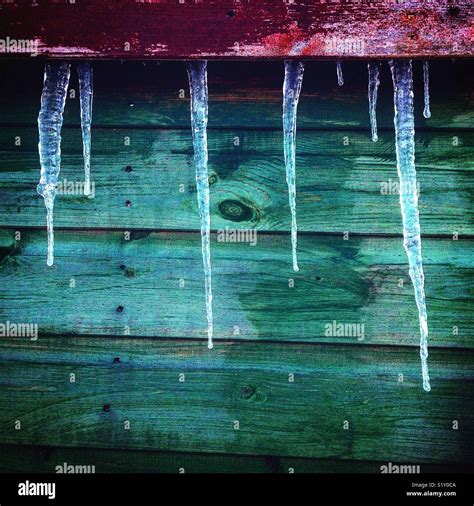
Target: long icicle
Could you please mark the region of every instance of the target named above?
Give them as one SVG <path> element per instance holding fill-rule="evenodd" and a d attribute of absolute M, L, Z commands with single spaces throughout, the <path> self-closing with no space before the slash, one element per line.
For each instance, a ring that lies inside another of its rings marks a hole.
<path fill-rule="evenodd" d="M 46 63 L 45 69 L 43 87 L 41 98 L 41 107 L 38 119 L 39 137 L 39 150 L 41 170 L 40 181 L 37 187 L 37 191 L 44 199 L 47 212 L 47 226 L 48 244 L 47 265 L 52 266 L 54 262 L 54 228 L 53 224 L 54 208 L 54 202 L 57 192 L 57 186 L 61 160 L 61 132 L 66 96 L 70 74 L 70 64 L 63 62 Z"/>
<path fill-rule="evenodd" d="M 338 84 L 339 86 L 343 86 L 344 84 L 344 79 L 343 74 L 342 63 L 339 59 L 336 63 L 336 65 Z"/>
<path fill-rule="evenodd" d="M 210 240 L 210 195 L 208 177 L 208 163 L 207 134 L 206 130 L 208 117 L 207 61 L 194 61 L 187 64 L 191 98 L 191 118 L 196 176 L 198 204 L 201 224 L 202 251 L 205 279 L 205 288 L 206 310 L 208 329 L 208 348 L 213 349 L 213 327 L 211 269 Z"/>
<path fill-rule="evenodd" d="M 415 161 L 413 86 L 412 64 L 411 60 L 390 60 L 390 66 L 393 80 L 394 92 L 394 119 L 396 139 L 396 146 L 397 168 L 400 181 L 400 200 L 403 224 L 404 244 L 409 263 L 409 272 L 414 288 L 415 298 L 418 309 L 420 329 L 420 351 L 424 391 L 431 391 L 427 360 L 428 354 L 428 335 L 427 314 L 424 287 L 424 276 L 422 263 L 421 239 L 418 202 L 418 194 Z"/>
<path fill-rule="evenodd" d="M 429 61 L 423 61 L 423 69 L 424 91 L 424 109 L 423 114 L 426 119 L 431 118 L 430 103 L 429 79 Z"/>
<path fill-rule="evenodd" d="M 381 62 L 368 62 L 368 91 L 369 109 L 369 113 L 371 129 L 371 133 L 373 142 L 377 142 L 378 140 L 377 124 L 376 111 L 377 104 L 378 90 L 380 83 L 380 70 Z"/>
<path fill-rule="evenodd" d="M 297 232 L 296 209 L 296 172 L 295 168 L 296 158 L 296 129 L 297 107 L 303 79 L 304 67 L 302 62 L 287 60 L 285 63 L 285 75 L 283 89 L 283 123 L 284 145 L 284 154 L 286 170 L 286 177 L 289 194 L 289 202 L 291 214 L 291 235 L 293 266 L 295 272 L 299 271 L 297 259 Z"/>
<path fill-rule="evenodd" d="M 80 97 L 81 122 L 83 145 L 83 151 L 85 175 L 84 192 L 85 196 L 90 194 L 90 167 L 91 145 L 91 129 L 92 113 L 93 91 L 93 70 L 90 62 L 80 62 L 77 67 L 79 79 Z"/>

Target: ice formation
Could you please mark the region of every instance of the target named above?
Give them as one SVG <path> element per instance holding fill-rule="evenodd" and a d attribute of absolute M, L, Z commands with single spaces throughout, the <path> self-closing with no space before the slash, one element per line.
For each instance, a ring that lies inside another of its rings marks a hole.
<path fill-rule="evenodd" d="M 46 63 L 41 99 L 41 107 L 38 119 L 39 137 L 39 150 L 41 170 L 40 181 L 37 187 L 37 192 L 44 198 L 47 214 L 47 228 L 48 242 L 47 265 L 52 266 L 54 262 L 54 227 L 53 223 L 54 211 L 54 201 L 56 196 L 61 160 L 61 132 L 66 96 L 70 74 L 70 64 L 63 62 Z"/>
<path fill-rule="evenodd" d="M 412 64 L 411 60 L 390 60 L 390 66 L 393 80 L 394 92 L 394 121 L 395 129 L 397 166 L 400 182 L 400 201 L 403 225 L 404 246 L 408 257 L 409 265 L 409 272 L 414 288 L 416 304 L 418 308 L 420 332 L 420 352 L 422 368 L 423 387 L 426 392 L 431 390 L 427 360 L 428 354 L 428 334 L 427 315 L 424 286 L 424 276 L 422 264 L 421 238 L 418 202 L 418 194 L 415 161 L 415 141 Z"/>
<path fill-rule="evenodd" d="M 187 64 L 191 98 L 191 121 L 194 150 L 198 204 L 201 226 L 202 253 L 205 279 L 205 298 L 208 329 L 208 348 L 213 349 L 213 323 L 212 300 L 212 284 L 210 242 L 210 196 L 208 176 L 207 124 L 208 118 L 207 61 L 194 61 Z"/>
<path fill-rule="evenodd" d="M 284 146 L 284 155 L 286 170 L 286 177 L 289 195 L 289 202 L 291 214 L 291 235 L 293 266 L 294 272 L 299 270 L 297 259 L 297 231 L 296 208 L 296 173 L 295 169 L 296 153 L 296 129 L 297 107 L 303 79 L 304 67 L 302 62 L 290 60 L 285 61 L 285 75 L 283 89 L 283 124 Z"/>

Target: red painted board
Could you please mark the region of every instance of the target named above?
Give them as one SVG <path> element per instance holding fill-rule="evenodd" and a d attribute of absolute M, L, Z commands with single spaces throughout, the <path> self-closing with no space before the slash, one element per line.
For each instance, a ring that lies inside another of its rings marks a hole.
<path fill-rule="evenodd" d="M 27 56 L 31 53 L 49 57 L 74 58 L 235 59 L 258 58 L 355 58 L 424 57 L 472 57 L 474 33 L 474 4 L 469 0 L 173 0 L 0 0 L 0 55 Z"/>

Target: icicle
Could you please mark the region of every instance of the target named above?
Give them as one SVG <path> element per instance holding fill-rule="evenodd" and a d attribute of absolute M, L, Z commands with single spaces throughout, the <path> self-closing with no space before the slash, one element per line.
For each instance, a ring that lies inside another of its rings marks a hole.
<path fill-rule="evenodd" d="M 207 61 L 188 62 L 187 68 L 190 86 L 191 102 L 191 117 L 197 189 L 198 203 L 201 225 L 202 252 L 205 277 L 205 286 L 206 308 L 208 327 L 208 348 L 213 349 L 213 325 L 211 271 L 210 240 L 210 197 L 208 177 L 208 166 L 207 135 L 206 130 L 208 117 Z"/>
<path fill-rule="evenodd" d="M 429 61 L 423 61 L 423 68 L 424 90 L 424 109 L 423 114 L 426 119 L 431 117 L 430 105 L 429 82 Z"/>
<path fill-rule="evenodd" d="M 378 90 L 380 82 L 380 62 L 368 62 L 368 88 L 369 110 L 372 137 L 373 143 L 378 141 L 377 125 L 376 112 Z"/>
<path fill-rule="evenodd" d="M 421 241 L 418 202 L 418 195 L 415 164 L 414 120 L 412 60 L 391 60 L 390 65 L 393 79 L 394 91 L 394 99 L 397 167 L 400 180 L 400 200 L 403 224 L 404 246 L 408 256 L 410 276 L 414 287 L 415 297 L 419 315 L 420 331 L 420 352 L 422 367 L 423 385 L 424 391 L 431 391 L 427 360 L 428 354 L 428 333 L 427 316 L 424 287 L 424 275 L 422 265 Z"/>
<path fill-rule="evenodd" d="M 296 209 L 296 187 L 295 154 L 296 126 L 297 107 L 303 79 L 304 66 L 302 62 L 287 60 L 285 63 L 285 75 L 283 89 L 283 123 L 284 145 L 284 154 L 286 169 L 286 176 L 289 194 L 289 200 L 291 215 L 291 239 L 292 245 L 293 267 L 294 271 L 299 271 L 297 260 L 297 232 Z"/>
<path fill-rule="evenodd" d="M 79 77 L 80 96 L 81 122 L 83 145 L 83 151 L 85 175 L 84 195 L 90 195 L 90 164 L 91 142 L 91 129 L 92 113 L 93 91 L 93 70 L 91 65 L 88 61 L 79 63 L 77 68 Z"/>
<path fill-rule="evenodd" d="M 343 74 L 342 63 L 341 61 L 337 61 L 336 64 L 337 73 L 338 83 L 339 86 L 343 86 L 344 84 L 344 79 Z"/>
<path fill-rule="evenodd" d="M 41 107 L 38 119 L 39 137 L 39 150 L 41 170 L 40 182 L 37 187 L 37 191 L 44 199 L 47 213 L 48 252 L 46 265 L 51 266 L 54 262 L 54 241 L 53 212 L 61 160 L 61 129 L 63 121 L 63 114 L 70 74 L 70 64 L 63 62 L 47 63 L 45 67 L 43 89 L 41 99 Z"/>

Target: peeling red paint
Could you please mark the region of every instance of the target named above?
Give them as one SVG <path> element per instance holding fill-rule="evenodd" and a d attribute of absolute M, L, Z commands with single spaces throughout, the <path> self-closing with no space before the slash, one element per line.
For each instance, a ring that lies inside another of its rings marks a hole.
<path fill-rule="evenodd" d="M 280 56 L 286 56 L 292 54 L 292 53 L 296 45 L 304 39 L 304 32 L 300 29 L 298 27 L 296 23 L 292 23 L 286 31 L 269 35 L 263 38 L 261 42 L 264 47 L 267 50 L 271 51 Z"/>
<path fill-rule="evenodd" d="M 474 8 L 470 0 L 409 0 L 399 3 L 394 0 L 347 0 L 337 3 L 320 0 L 295 0 L 292 4 L 270 0 L 240 0 L 239 5 L 233 0 L 187 0 L 182 4 L 174 0 L 158 0 L 138 2 L 134 0 L 83 0 L 72 4 L 67 0 L 45 0 L 33 7 L 31 0 L 0 0 L 0 38 L 39 40 L 39 54 L 47 57 L 96 58 L 147 58 L 170 59 L 197 58 L 281 58 L 290 57 L 323 58 L 452 57 L 472 56 Z"/>

